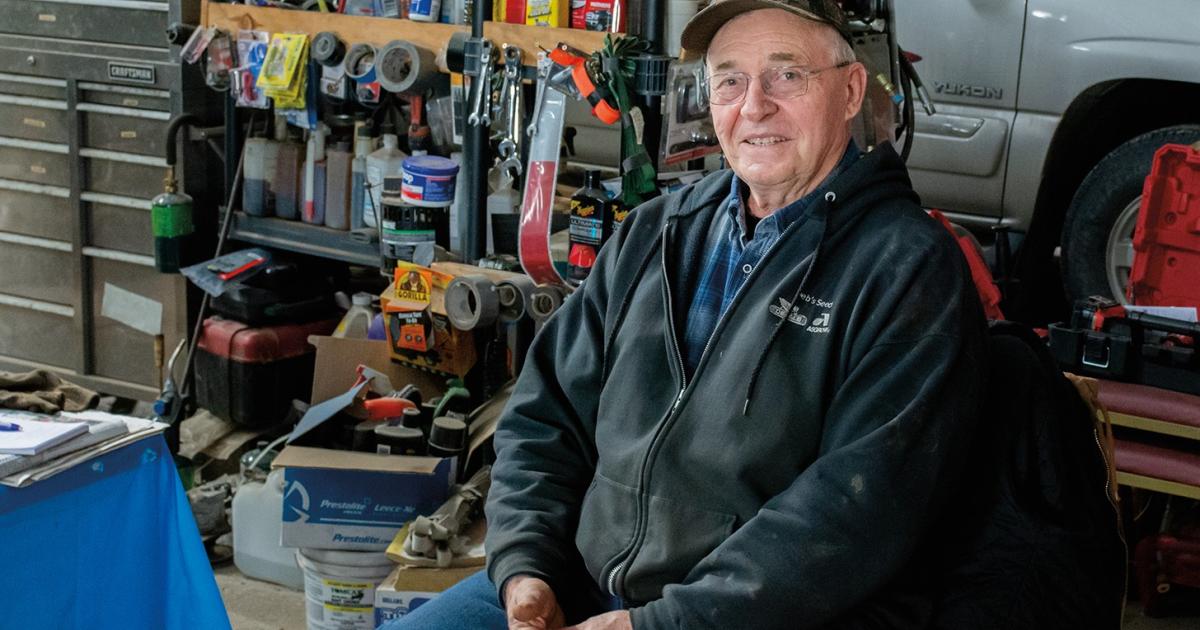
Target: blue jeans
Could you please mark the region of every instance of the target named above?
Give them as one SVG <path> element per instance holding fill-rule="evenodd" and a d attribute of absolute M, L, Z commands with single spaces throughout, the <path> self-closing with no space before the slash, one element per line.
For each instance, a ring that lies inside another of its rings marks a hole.
<path fill-rule="evenodd" d="M 497 590 L 488 577 L 485 569 L 481 570 L 403 616 L 380 626 L 378 630 L 508 630 L 507 617 L 498 600 Z M 601 594 L 597 589 L 580 587 L 572 590 L 567 600 L 560 600 L 569 624 L 578 623 L 594 615 L 622 608 L 622 603 L 619 599 Z"/>
<path fill-rule="evenodd" d="M 499 602 L 496 589 L 490 581 L 485 571 L 481 570 L 403 616 L 380 626 L 378 630 L 508 630 L 506 615 Z"/>

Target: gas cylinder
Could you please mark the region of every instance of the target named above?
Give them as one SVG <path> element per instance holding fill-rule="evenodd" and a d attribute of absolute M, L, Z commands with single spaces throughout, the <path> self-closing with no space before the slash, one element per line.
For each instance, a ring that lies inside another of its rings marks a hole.
<path fill-rule="evenodd" d="M 193 199 L 189 195 L 177 191 L 173 167 L 170 167 L 165 181 L 164 192 L 155 197 L 151 203 L 152 232 L 154 239 L 154 256 L 156 270 L 165 273 L 177 273 L 186 256 L 187 245 L 194 231 L 193 214 Z"/>

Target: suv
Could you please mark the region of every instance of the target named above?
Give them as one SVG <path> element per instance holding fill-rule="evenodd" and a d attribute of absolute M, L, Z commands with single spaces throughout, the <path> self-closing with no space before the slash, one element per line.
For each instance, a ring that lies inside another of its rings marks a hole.
<path fill-rule="evenodd" d="M 899 42 L 924 59 L 916 66 L 938 109 L 932 117 L 916 107 L 916 140 L 907 166 L 926 207 L 942 208 L 954 221 L 976 230 L 1002 225 L 1026 234 L 1018 252 L 1016 274 L 1024 286 L 1013 308 L 1033 320 L 1062 315 L 1044 311 L 1061 305 L 1062 288 L 1070 300 L 1097 294 L 1123 299 L 1133 255 L 1132 239 L 1143 183 L 1156 150 L 1165 143 L 1191 144 L 1200 138 L 1200 0 L 974 0 L 950 2 L 896 2 L 896 32 Z M 1061 245 L 1061 273 L 1053 258 Z"/>

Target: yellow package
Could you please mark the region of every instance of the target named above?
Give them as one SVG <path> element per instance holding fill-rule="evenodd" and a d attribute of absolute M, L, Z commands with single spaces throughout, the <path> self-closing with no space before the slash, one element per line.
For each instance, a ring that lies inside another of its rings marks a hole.
<path fill-rule="evenodd" d="M 569 0 L 526 0 L 526 24 L 536 26 L 546 26 L 562 28 L 569 28 Z"/>

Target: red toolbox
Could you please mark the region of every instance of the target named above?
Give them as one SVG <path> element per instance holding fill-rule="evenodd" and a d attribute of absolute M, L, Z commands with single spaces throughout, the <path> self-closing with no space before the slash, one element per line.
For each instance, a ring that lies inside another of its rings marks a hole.
<path fill-rule="evenodd" d="M 1135 255 L 1127 295 L 1132 304 L 1145 305 L 1200 307 L 1200 148 L 1169 144 L 1156 151 L 1150 174 L 1145 181 L 1139 216 L 1134 238 Z"/>
<path fill-rule="evenodd" d="M 330 335 L 338 323 L 336 319 L 301 324 L 255 327 L 236 321 L 214 316 L 205 319 L 197 348 L 195 381 L 198 404 L 219 417 L 248 427 L 262 427 L 277 424 L 284 420 L 293 399 L 308 401 L 312 385 L 315 350 L 308 342 L 309 335 Z"/>

